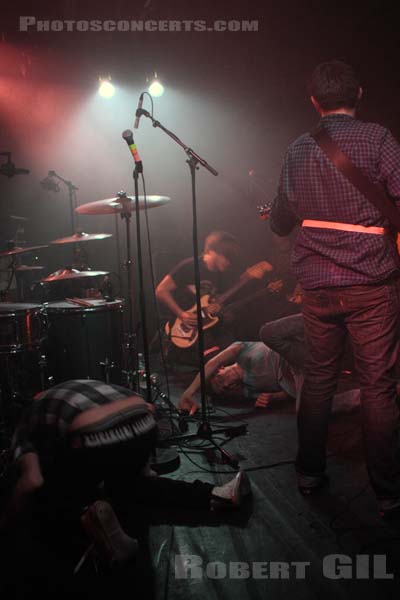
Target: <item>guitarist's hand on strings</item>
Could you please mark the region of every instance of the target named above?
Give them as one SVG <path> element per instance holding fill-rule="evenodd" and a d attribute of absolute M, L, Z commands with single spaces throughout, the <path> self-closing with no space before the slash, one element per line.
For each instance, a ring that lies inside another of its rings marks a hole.
<path fill-rule="evenodd" d="M 183 324 L 187 326 L 188 327 L 192 328 L 197 326 L 197 315 L 198 314 L 187 311 L 181 311 L 183 312 L 179 314 L 179 317 Z"/>
<path fill-rule="evenodd" d="M 178 405 L 179 409 L 189 413 L 189 415 L 192 415 L 196 413 L 199 408 L 198 404 L 192 395 L 187 393 L 183 393 L 181 397 Z"/>
<path fill-rule="evenodd" d="M 283 280 L 274 280 L 276 281 L 271 281 L 267 286 L 267 288 L 270 292 L 275 293 L 279 293 L 282 289 L 284 285 L 284 284 Z"/>

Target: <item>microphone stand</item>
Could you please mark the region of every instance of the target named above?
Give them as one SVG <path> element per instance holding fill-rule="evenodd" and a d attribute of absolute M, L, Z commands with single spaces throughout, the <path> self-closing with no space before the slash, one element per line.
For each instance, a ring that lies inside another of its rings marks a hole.
<path fill-rule="evenodd" d="M 150 375 L 149 349 L 147 333 L 147 324 L 144 292 L 143 271 L 143 261 L 141 237 L 140 212 L 139 205 L 139 195 L 138 182 L 139 174 L 143 172 L 143 167 L 141 162 L 135 164 L 135 168 L 133 172 L 135 198 L 136 233 L 137 241 L 137 255 L 139 282 L 139 303 L 141 318 L 141 324 L 143 347 L 143 352 L 145 367 L 146 389 L 146 401 L 150 403 L 152 402 L 152 389 Z M 138 371 L 138 387 L 140 393 L 140 374 Z"/>
<path fill-rule="evenodd" d="M 221 454 L 227 463 L 236 468 L 238 467 L 238 461 L 214 441 L 213 436 L 213 431 L 207 417 L 206 394 L 205 364 L 204 357 L 204 342 L 203 323 L 201 301 L 200 278 L 198 242 L 197 212 L 196 191 L 196 171 L 199 167 L 198 165 L 202 166 L 215 176 L 219 173 L 192 149 L 185 144 L 172 132 L 152 117 L 149 112 L 143 109 L 138 109 L 137 114 L 145 116 L 151 120 L 153 127 L 161 129 L 180 146 L 181 146 L 188 158 L 186 162 L 190 168 L 192 196 L 193 232 L 193 250 L 195 283 L 198 333 L 199 363 L 201 406 L 201 421 L 198 430 L 196 434 L 190 434 L 174 437 L 174 441 L 195 438 L 207 439 Z M 219 428 L 217 434 L 224 433 L 224 429 Z"/>
<path fill-rule="evenodd" d="M 137 244 L 137 257 L 139 285 L 138 293 L 143 347 L 143 353 L 145 365 L 146 395 L 146 401 L 152 404 L 152 386 L 150 370 L 149 351 L 147 332 L 147 325 L 143 276 L 143 259 L 141 237 L 139 194 L 138 184 L 139 174 L 143 173 L 143 167 L 142 162 L 135 159 L 135 168 L 133 172 L 135 199 L 136 232 Z M 128 363 L 128 377 L 132 377 L 132 373 L 136 375 L 136 391 L 140 394 L 140 368 L 137 351 L 137 337 L 136 341 L 136 352 L 133 351 L 133 301 L 134 295 L 130 253 L 130 221 L 132 206 L 125 193 L 119 193 L 120 197 L 123 203 L 123 210 L 121 214 L 126 220 L 126 230 L 128 253 L 127 265 L 128 269 L 128 280 L 130 309 L 129 324 L 129 341 L 128 346 L 130 365 Z M 169 449 L 161 449 L 155 448 L 150 465 L 158 473 L 165 473 L 177 469 L 179 465 L 179 456 L 176 451 Z M 131 142 L 123 133 L 123 137 L 129 145 L 133 144 L 133 134 Z M 139 332 L 139 326 L 135 330 Z M 132 358 L 135 364 L 132 365 Z"/>

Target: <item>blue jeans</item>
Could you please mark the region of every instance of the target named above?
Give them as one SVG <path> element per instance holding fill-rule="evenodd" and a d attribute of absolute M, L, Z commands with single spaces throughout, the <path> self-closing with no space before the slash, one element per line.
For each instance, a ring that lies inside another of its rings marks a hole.
<path fill-rule="evenodd" d="M 400 462 L 398 438 L 398 427 L 399 415 L 396 403 L 396 388 L 395 369 L 399 348 L 399 318 L 400 304 L 398 279 L 375 285 L 306 290 L 303 296 L 303 311 L 306 340 L 308 350 L 305 368 L 305 377 L 298 415 L 298 453 L 296 463 L 297 471 L 301 474 L 318 476 L 324 472 L 326 464 L 326 447 L 329 417 L 336 388 L 346 336 L 350 336 L 361 393 L 361 410 L 364 453 L 371 484 L 380 501 L 400 498 Z"/>
<path fill-rule="evenodd" d="M 303 316 L 299 313 L 265 323 L 261 328 L 259 334 L 261 341 L 276 352 L 286 359 L 289 364 L 295 366 L 304 368 L 305 350 L 304 329 Z"/>

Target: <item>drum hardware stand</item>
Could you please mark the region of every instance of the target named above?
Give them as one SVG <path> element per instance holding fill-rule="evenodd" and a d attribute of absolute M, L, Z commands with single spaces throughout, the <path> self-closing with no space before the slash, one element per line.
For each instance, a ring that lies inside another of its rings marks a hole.
<path fill-rule="evenodd" d="M 107 357 L 104 360 L 99 363 L 102 369 L 103 381 L 104 379 L 105 383 L 109 384 L 111 383 L 110 378 L 110 371 L 116 366 L 114 362 L 112 361 Z"/>
<path fill-rule="evenodd" d="M 131 221 L 132 208 L 130 200 L 127 196 L 126 192 L 122 191 L 117 194 L 121 202 L 122 208 L 120 215 L 125 222 L 126 236 L 126 260 L 124 264 L 127 272 L 127 280 L 128 288 L 127 292 L 128 298 L 128 331 L 126 335 L 126 339 L 127 367 L 125 373 L 127 385 L 129 389 L 135 389 L 139 393 L 139 383 L 136 377 L 137 371 L 136 340 L 136 334 L 134 331 L 134 314 L 135 310 L 134 301 L 133 274 L 133 265 L 131 253 L 131 229 L 130 225 Z"/>
<path fill-rule="evenodd" d="M 5 289 L 0 292 L 1 296 L 1 301 L 2 301 L 6 302 L 8 297 L 8 292 L 10 291 L 12 284 L 14 278 L 16 274 L 16 262 L 13 257 L 8 268 L 9 268 L 11 272 Z"/>
<path fill-rule="evenodd" d="M 40 354 L 39 360 L 38 362 L 40 378 L 41 390 L 43 391 L 55 385 L 53 376 L 47 376 L 47 371 L 48 365 L 47 358 L 46 354 Z"/>
<path fill-rule="evenodd" d="M 176 407 L 171 401 L 166 393 L 162 391 L 159 383 L 157 375 L 151 373 L 150 377 L 151 389 L 155 392 L 155 396 L 152 403 L 155 403 L 159 397 L 173 414 L 175 412 L 175 416 L 180 419 L 181 415 Z M 142 377 L 147 383 L 147 378 L 145 373 L 142 373 Z"/>
<path fill-rule="evenodd" d="M 121 254 L 120 235 L 118 213 L 116 213 L 115 216 L 115 232 L 116 244 L 117 262 L 119 285 L 121 285 Z"/>
<path fill-rule="evenodd" d="M 73 235 L 76 231 L 77 222 L 76 224 L 75 210 L 77 206 L 77 197 L 76 192 L 80 189 L 70 181 L 66 179 L 51 169 L 45 179 L 41 181 L 42 186 L 49 191 L 59 192 L 60 189 L 57 183 L 59 181 L 65 184 L 68 190 L 69 203 L 70 207 L 71 230 Z M 72 267 L 81 270 L 86 270 L 88 265 L 87 252 L 81 249 L 79 244 L 74 245 Z"/>
<path fill-rule="evenodd" d="M 196 298 L 198 337 L 199 359 L 199 364 L 201 400 L 201 421 L 197 433 L 180 436 L 180 439 L 186 439 L 192 437 L 203 439 L 207 439 L 221 454 L 223 459 L 234 468 L 238 468 L 238 461 L 214 441 L 213 434 L 214 433 L 208 420 L 206 401 L 206 387 L 204 353 L 204 337 L 202 323 L 203 323 L 201 303 L 198 239 L 196 193 L 196 171 L 199 167 L 198 165 L 202 166 L 215 176 L 218 175 L 217 171 L 212 167 L 202 158 L 184 143 L 173 133 L 152 117 L 149 112 L 143 109 L 138 109 L 135 116 L 144 115 L 152 121 L 153 127 L 159 128 L 178 144 L 182 147 L 187 157 L 186 162 L 190 169 L 192 193 L 193 233 L 193 250 Z M 219 434 L 224 431 L 220 428 L 217 433 Z"/>

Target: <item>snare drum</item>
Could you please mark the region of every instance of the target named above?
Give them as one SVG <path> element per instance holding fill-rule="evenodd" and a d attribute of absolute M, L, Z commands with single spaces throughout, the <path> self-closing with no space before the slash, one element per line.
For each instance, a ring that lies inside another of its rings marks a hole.
<path fill-rule="evenodd" d="M 117 300 L 109 302 L 96 299 L 85 299 L 84 302 L 90 306 L 80 306 L 66 301 L 46 303 L 44 309 L 48 326 L 46 352 L 49 374 L 54 378 L 55 384 L 71 379 L 90 379 L 103 380 L 118 384 L 122 383 L 123 353 L 123 300 Z"/>
<path fill-rule="evenodd" d="M 0 354 L 11 354 L 34 350 L 38 349 L 45 334 L 45 323 L 42 305 L 38 304 L 16 303 L 0 303 Z"/>

